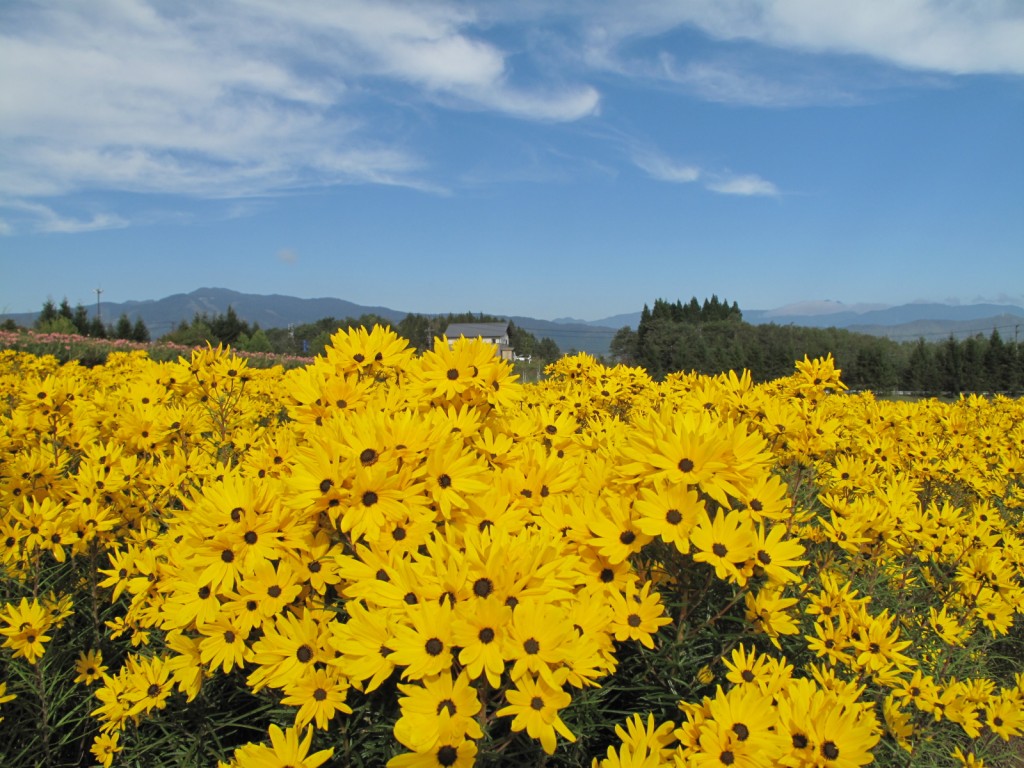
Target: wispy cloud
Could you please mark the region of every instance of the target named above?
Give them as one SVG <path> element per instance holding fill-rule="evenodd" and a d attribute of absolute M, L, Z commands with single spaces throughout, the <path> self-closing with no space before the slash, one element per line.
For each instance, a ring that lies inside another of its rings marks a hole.
<path fill-rule="evenodd" d="M 633 154 L 633 159 L 637 166 L 654 178 L 658 180 L 676 183 L 689 183 L 698 180 L 701 175 L 701 170 L 697 167 L 690 165 L 679 164 L 659 154 L 647 152 Z"/>
<path fill-rule="evenodd" d="M 586 83 L 512 82 L 506 52 L 477 34 L 473 15 L 454 5 L 352 1 L 337 5 L 316 0 L 228 2 L 214 7 L 197 1 L 168 7 L 149 0 L 98 0 L 88 5 L 13 3 L 0 18 L 0 70 L 19 73 L 0 92 L 0 194 L 21 199 L 57 196 L 84 189 L 171 193 L 203 198 L 237 198 L 330 184 L 365 183 L 407 186 L 442 193 L 445 187 L 426 178 L 427 164 L 402 133 L 401 122 L 380 117 L 398 101 L 432 102 L 447 108 L 486 109 L 527 120 L 572 121 L 596 112 L 600 94 Z"/>
<path fill-rule="evenodd" d="M 285 248 L 277 252 L 277 259 L 283 263 L 291 265 L 298 261 L 298 254 L 293 249 Z"/>
<path fill-rule="evenodd" d="M 678 163 L 655 151 L 634 152 L 632 158 L 635 164 L 652 178 L 665 182 L 687 184 L 701 180 L 705 188 L 715 193 L 742 196 L 777 196 L 780 192 L 775 184 L 754 174 L 740 175 L 709 171 L 694 165 Z"/>
<path fill-rule="evenodd" d="M 0 11 L 0 71 L 11 73 L 0 92 L 0 198 L 50 202 L 50 216 L 23 210 L 7 220 L 7 230 L 20 231 L 22 214 L 47 231 L 79 231 L 125 225 L 115 213 L 76 217 L 59 212 L 59 198 L 85 189 L 237 200 L 338 184 L 393 185 L 446 195 L 453 178 L 416 139 L 417 126 L 432 121 L 431 110 L 472 110 L 527 121 L 562 124 L 602 114 L 602 94 L 593 83 L 611 73 L 630 81 L 675 86 L 703 100 L 768 107 L 854 102 L 864 85 L 836 75 L 842 67 L 807 67 L 806 55 L 834 61 L 848 54 L 903 72 L 933 74 L 1024 73 L 1024 4 L 994 0 L 892 0 L 870 3 L 859 0 L 634 0 L 563 0 L 556 4 L 534 0 L 497 0 L 487 4 L 450 0 L 409 3 L 392 0 L 226 0 L 215 5 L 197 0 L 97 0 L 84 4 L 7 0 Z M 698 167 L 652 158 L 633 158 L 651 177 L 680 184 L 698 181 L 723 194 L 777 195 L 772 183 L 751 175 L 724 179 Z M 672 43 L 680 29 L 736 45 L 695 50 Z"/>
<path fill-rule="evenodd" d="M 616 50 L 637 40 L 654 38 L 687 25 L 719 40 L 747 40 L 784 50 L 864 56 L 906 68 L 947 74 L 1024 73 L 1024 5 L 996 0 L 981 2 L 938 0 L 888 0 L 882 3 L 859 0 L 763 0 L 754 4 L 746 0 L 636 0 L 628 5 L 610 0 L 579 5 L 580 16 L 586 20 L 589 62 L 617 61 Z"/>
<path fill-rule="evenodd" d="M 743 175 L 739 176 L 720 178 L 710 182 L 706 185 L 709 190 L 722 194 L 744 196 L 776 196 L 780 193 L 775 184 L 756 175 Z"/>
<path fill-rule="evenodd" d="M 26 224 L 25 228 L 32 232 L 69 234 L 108 229 L 117 229 L 129 226 L 129 221 L 115 214 L 109 213 L 97 213 L 86 219 L 71 217 L 59 214 L 48 205 L 18 200 L 9 201 L 0 200 L 0 208 L 20 213 L 22 219 Z M 15 227 L 8 222 L 6 231 L 0 234 L 13 234 Z"/>

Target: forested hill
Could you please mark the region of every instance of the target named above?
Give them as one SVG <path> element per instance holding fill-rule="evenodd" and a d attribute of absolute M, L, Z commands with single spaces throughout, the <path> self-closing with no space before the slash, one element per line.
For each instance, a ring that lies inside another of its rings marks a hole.
<path fill-rule="evenodd" d="M 745 322 L 738 308 L 714 297 L 700 305 L 693 298 L 689 304 L 656 300 L 652 308 L 645 306 L 636 331 L 625 326 L 615 336 L 610 350 L 614 361 L 642 366 L 656 379 L 675 371 L 693 371 L 712 374 L 730 370 L 749 370 L 755 380 L 764 381 L 791 374 L 795 360 L 832 355 L 843 372 L 842 379 L 850 388 L 880 391 L 902 390 L 927 393 L 994 392 L 1018 393 L 1024 390 L 1024 344 L 1011 337 L 1005 340 L 996 328 L 987 335 L 977 334 L 964 339 L 947 338 L 936 342 L 921 340 L 902 342 L 841 329 L 752 324 Z"/>

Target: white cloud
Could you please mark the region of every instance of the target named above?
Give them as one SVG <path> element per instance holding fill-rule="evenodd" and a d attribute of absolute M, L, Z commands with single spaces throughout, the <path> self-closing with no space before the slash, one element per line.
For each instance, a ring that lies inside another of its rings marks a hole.
<path fill-rule="evenodd" d="M 429 101 L 446 107 L 493 110 L 528 120 L 572 121 L 595 112 L 600 98 L 592 86 L 539 81 L 531 85 L 513 82 L 505 51 L 477 35 L 473 16 L 453 5 L 352 0 L 341 4 L 319 0 L 237 0 L 212 6 L 197 0 L 168 5 L 149 0 L 96 0 L 87 5 L 15 3 L 0 20 L 0 71 L 19 73 L 0 92 L 0 195 L 23 198 L 46 197 L 97 188 L 143 193 L 162 192 L 208 198 L 253 196 L 302 187 L 344 183 L 392 184 L 443 192 L 440 186 L 423 180 L 424 161 L 409 147 L 400 122 L 386 119 L 412 101 Z"/>
<path fill-rule="evenodd" d="M 14 230 L 10 223 L 4 220 L 0 219 L 0 236 L 7 236 L 13 234 Z"/>
<path fill-rule="evenodd" d="M 779 192 L 776 185 L 755 175 L 744 175 L 719 178 L 710 182 L 706 185 L 709 190 L 723 194 L 745 196 L 777 196 Z"/>
<path fill-rule="evenodd" d="M 128 227 L 130 222 L 116 214 L 106 213 L 97 213 L 86 219 L 68 217 L 59 214 L 50 207 L 42 204 L 18 200 L 0 200 L 0 208 L 23 213 L 27 229 L 34 232 L 67 234 Z M 12 234 L 15 229 L 14 225 L 8 224 L 8 231 L 4 234 Z"/>
<path fill-rule="evenodd" d="M 824 53 L 852 54 L 867 56 L 902 67 L 951 74 L 1007 73 L 1024 75 L 1024 4 L 1010 0 L 758 0 L 636 0 L 628 5 L 609 0 L 578 5 L 580 16 L 589 24 L 589 61 L 617 61 L 616 47 L 644 38 L 652 38 L 683 26 L 693 26 L 720 40 L 749 40 L 784 49 Z"/>
<path fill-rule="evenodd" d="M 639 153 L 632 156 L 636 165 L 646 172 L 652 177 L 659 180 L 676 183 L 687 183 L 696 181 L 701 175 L 701 170 L 697 167 L 690 165 L 680 165 L 669 159 L 657 154 L 649 153 Z"/>

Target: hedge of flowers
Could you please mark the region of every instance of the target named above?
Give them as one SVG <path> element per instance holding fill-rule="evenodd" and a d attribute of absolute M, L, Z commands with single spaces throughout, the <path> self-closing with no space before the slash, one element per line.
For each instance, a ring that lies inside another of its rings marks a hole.
<path fill-rule="evenodd" d="M 325 354 L 304 367 L 255 369 L 227 348 L 198 350 L 174 362 L 155 362 L 142 351 L 112 353 L 105 365 L 90 368 L 16 351 L 0 352 L 0 639 L 0 764 L 21 765 L 422 766 L 518 765 L 705 766 L 1015 765 L 1024 759 L 1024 536 L 1024 403 L 1003 398 L 890 403 L 846 393 L 831 359 L 803 360 L 789 378 L 755 386 L 747 375 L 675 374 L 655 383 L 641 369 L 603 366 L 584 354 L 548 366 L 548 380 L 525 387 L 482 341 L 461 339 L 418 356 L 388 328 L 337 332 Z"/>

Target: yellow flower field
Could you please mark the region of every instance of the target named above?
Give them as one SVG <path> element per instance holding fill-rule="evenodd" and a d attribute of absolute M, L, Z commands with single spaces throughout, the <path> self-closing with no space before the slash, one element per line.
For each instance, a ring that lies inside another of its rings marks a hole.
<path fill-rule="evenodd" d="M 627 766 L 1010 766 L 1024 762 L 1024 403 L 1003 398 L 894 403 L 846 393 L 831 359 L 798 361 L 791 377 L 759 385 L 737 372 L 713 377 L 677 373 L 655 383 L 641 369 L 603 366 L 585 354 L 562 358 L 539 384 L 523 385 L 486 343 L 463 339 L 418 356 L 388 328 L 337 332 L 323 357 L 300 369 L 253 369 L 227 349 L 206 349 L 173 363 L 153 362 L 143 352 L 113 353 L 105 366 L 90 368 L 17 352 L 0 352 L 0 728 L 0 765 L 417 766 L 524 765 Z"/>

